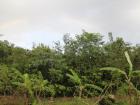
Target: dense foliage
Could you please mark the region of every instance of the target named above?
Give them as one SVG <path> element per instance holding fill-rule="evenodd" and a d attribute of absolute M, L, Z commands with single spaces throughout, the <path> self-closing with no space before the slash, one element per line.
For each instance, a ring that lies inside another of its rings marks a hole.
<path fill-rule="evenodd" d="M 131 64 L 127 63 L 128 59 L 126 59 L 124 52 L 126 51 L 129 53 L 131 61 L 133 65 L 133 70 L 140 70 L 140 46 L 138 45 L 134 46 L 126 42 L 121 38 L 117 38 L 114 40 L 111 32 L 109 35 L 109 41 L 105 42 L 103 40 L 103 36 L 98 33 L 89 33 L 84 31 L 81 35 L 77 35 L 73 38 L 68 35 L 64 35 L 63 42 L 64 40 L 64 44 L 60 44 L 60 42 L 56 42 L 54 48 L 51 48 L 43 44 L 35 45 L 31 50 L 17 47 L 7 41 L 0 41 L 0 95 L 11 95 L 18 94 L 22 95 L 25 94 L 31 98 L 34 96 L 39 97 L 53 97 L 60 96 L 58 97 L 69 96 L 76 96 L 83 97 L 87 96 L 89 97 L 94 96 L 98 96 L 107 90 L 107 94 L 120 94 L 118 95 L 130 94 L 130 92 L 126 89 L 130 87 L 128 87 L 125 81 L 125 79 L 121 74 L 116 72 L 114 73 L 110 71 L 105 71 L 101 72 L 99 68 L 107 67 L 111 67 L 118 68 L 129 76 L 130 65 Z M 140 75 L 131 76 L 130 81 L 128 80 L 127 82 L 132 82 L 138 90 L 140 87 Z M 107 68 L 110 69 L 114 68 Z"/>

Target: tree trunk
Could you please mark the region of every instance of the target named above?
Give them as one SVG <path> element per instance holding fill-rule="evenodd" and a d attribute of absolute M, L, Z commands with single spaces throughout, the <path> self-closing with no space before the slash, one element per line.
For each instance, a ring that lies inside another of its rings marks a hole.
<path fill-rule="evenodd" d="M 28 105 L 28 98 L 26 93 L 24 93 L 24 105 Z"/>
<path fill-rule="evenodd" d="M 79 94 L 79 98 L 83 97 L 82 96 L 83 87 L 81 85 L 80 87 Z"/>

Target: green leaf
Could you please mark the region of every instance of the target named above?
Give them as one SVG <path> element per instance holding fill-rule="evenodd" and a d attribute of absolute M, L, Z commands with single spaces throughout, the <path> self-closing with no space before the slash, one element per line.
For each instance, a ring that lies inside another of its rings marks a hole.
<path fill-rule="evenodd" d="M 139 75 L 140 77 L 140 70 L 134 70 L 136 71 L 132 71 L 132 75 L 134 76 L 135 75 Z"/>
<path fill-rule="evenodd" d="M 79 86 L 81 84 L 81 80 L 75 71 L 71 69 L 71 71 L 70 69 L 71 74 L 66 74 L 72 81 L 73 82 L 77 83 Z"/>
<path fill-rule="evenodd" d="M 32 96 L 33 95 L 32 88 L 32 83 L 29 77 L 29 73 L 28 75 L 27 73 L 23 75 L 24 83 L 23 82 L 24 87 L 28 90 L 30 95 Z"/>
<path fill-rule="evenodd" d="M 125 52 L 125 56 L 127 60 L 127 61 L 129 64 L 129 77 L 131 75 L 133 67 L 130 57 L 127 51 Z"/>
<path fill-rule="evenodd" d="M 126 73 L 120 69 L 119 68 L 111 67 L 106 67 L 99 69 L 102 71 L 106 71 L 119 72 L 121 74 L 127 75 L 126 74 Z"/>
<path fill-rule="evenodd" d="M 89 87 L 100 91 L 101 92 L 104 90 L 100 87 L 96 85 L 92 84 L 85 84 L 85 87 Z"/>
<path fill-rule="evenodd" d="M 118 68 L 112 67 L 106 67 L 99 69 L 102 71 L 106 71 L 117 72 L 124 75 L 126 78 L 127 80 L 128 78 L 128 77 L 126 73 L 127 72 L 125 72 Z"/>

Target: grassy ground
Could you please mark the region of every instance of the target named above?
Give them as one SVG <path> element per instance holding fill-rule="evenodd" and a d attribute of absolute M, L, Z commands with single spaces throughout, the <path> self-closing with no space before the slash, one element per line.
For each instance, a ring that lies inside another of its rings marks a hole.
<path fill-rule="evenodd" d="M 95 104 L 95 99 L 86 99 L 72 98 L 55 98 L 57 99 L 53 99 L 55 100 L 53 101 L 46 100 L 41 102 L 41 105 L 93 105 L 94 102 Z"/>
<path fill-rule="evenodd" d="M 94 104 L 97 100 L 97 98 L 80 99 L 78 98 L 70 98 L 66 97 L 68 98 L 55 98 L 54 101 L 50 101 L 49 99 L 43 99 L 38 103 L 35 105 L 94 105 Z M 9 96 L 7 97 L 0 97 L 0 105 L 25 105 L 25 103 L 23 97 L 17 97 Z M 128 97 L 117 97 L 118 99 L 116 100 L 123 101 L 119 104 L 116 105 L 130 105 L 129 102 L 129 101 Z"/>
<path fill-rule="evenodd" d="M 0 96 L 0 105 L 24 105 L 24 101 L 23 97 L 12 96 L 8 96 L 4 97 L 5 96 Z"/>
<path fill-rule="evenodd" d="M 97 103 L 98 98 L 90 98 L 86 99 L 72 98 L 58 98 L 54 99 L 54 101 L 50 101 L 46 100 L 41 102 L 40 105 L 95 105 L 96 101 Z M 129 102 L 129 101 L 128 97 L 116 97 L 116 98 L 118 102 L 118 103 L 114 105 L 131 105 Z M 107 105 L 109 104 L 104 104 Z"/>

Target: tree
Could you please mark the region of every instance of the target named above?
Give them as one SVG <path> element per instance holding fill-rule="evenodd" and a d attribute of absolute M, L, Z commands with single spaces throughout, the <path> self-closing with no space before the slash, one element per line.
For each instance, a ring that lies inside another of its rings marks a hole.
<path fill-rule="evenodd" d="M 16 47 L 12 48 L 12 50 L 11 54 L 8 58 L 8 62 L 9 61 L 11 66 L 17 69 L 22 73 L 26 73 L 27 71 L 28 66 L 29 62 L 30 56 L 31 51 L 29 50 L 27 50 L 23 48 L 17 47 Z"/>
<path fill-rule="evenodd" d="M 75 35 L 77 36 L 74 38 L 68 37 L 70 36 L 65 36 L 64 39 L 65 44 L 64 47 L 64 56 L 66 60 L 67 64 L 69 68 L 76 69 L 78 72 L 78 74 L 83 75 L 85 76 L 87 72 L 87 76 L 89 72 L 93 72 L 92 71 L 97 69 L 98 67 L 102 67 L 103 64 L 104 66 L 104 61 L 102 61 L 106 59 L 102 59 L 104 55 L 103 51 L 102 46 L 104 42 L 102 40 L 102 36 L 98 33 L 90 33 L 83 31 L 83 33 L 79 35 Z"/>
<path fill-rule="evenodd" d="M 122 38 L 117 38 L 116 40 L 109 42 L 103 46 L 104 50 L 104 54 L 105 52 L 104 57 L 106 57 L 102 59 L 106 59 L 105 61 L 105 65 L 103 66 L 112 66 L 117 67 L 124 70 L 130 66 L 127 64 L 127 60 L 125 58 L 124 53 L 125 51 L 129 51 L 130 53 L 131 49 L 130 44 L 125 42 L 124 41 Z M 116 58 L 118 59 L 113 59 Z"/>
<path fill-rule="evenodd" d="M 13 83 L 17 82 L 20 82 L 22 80 L 21 77 L 22 79 L 21 74 L 17 69 L 10 67 L 9 67 L 5 65 L 0 65 L 0 92 L 3 93 L 5 94 L 3 95 L 10 95 L 14 93 L 16 90 L 17 92 L 17 86 Z"/>

